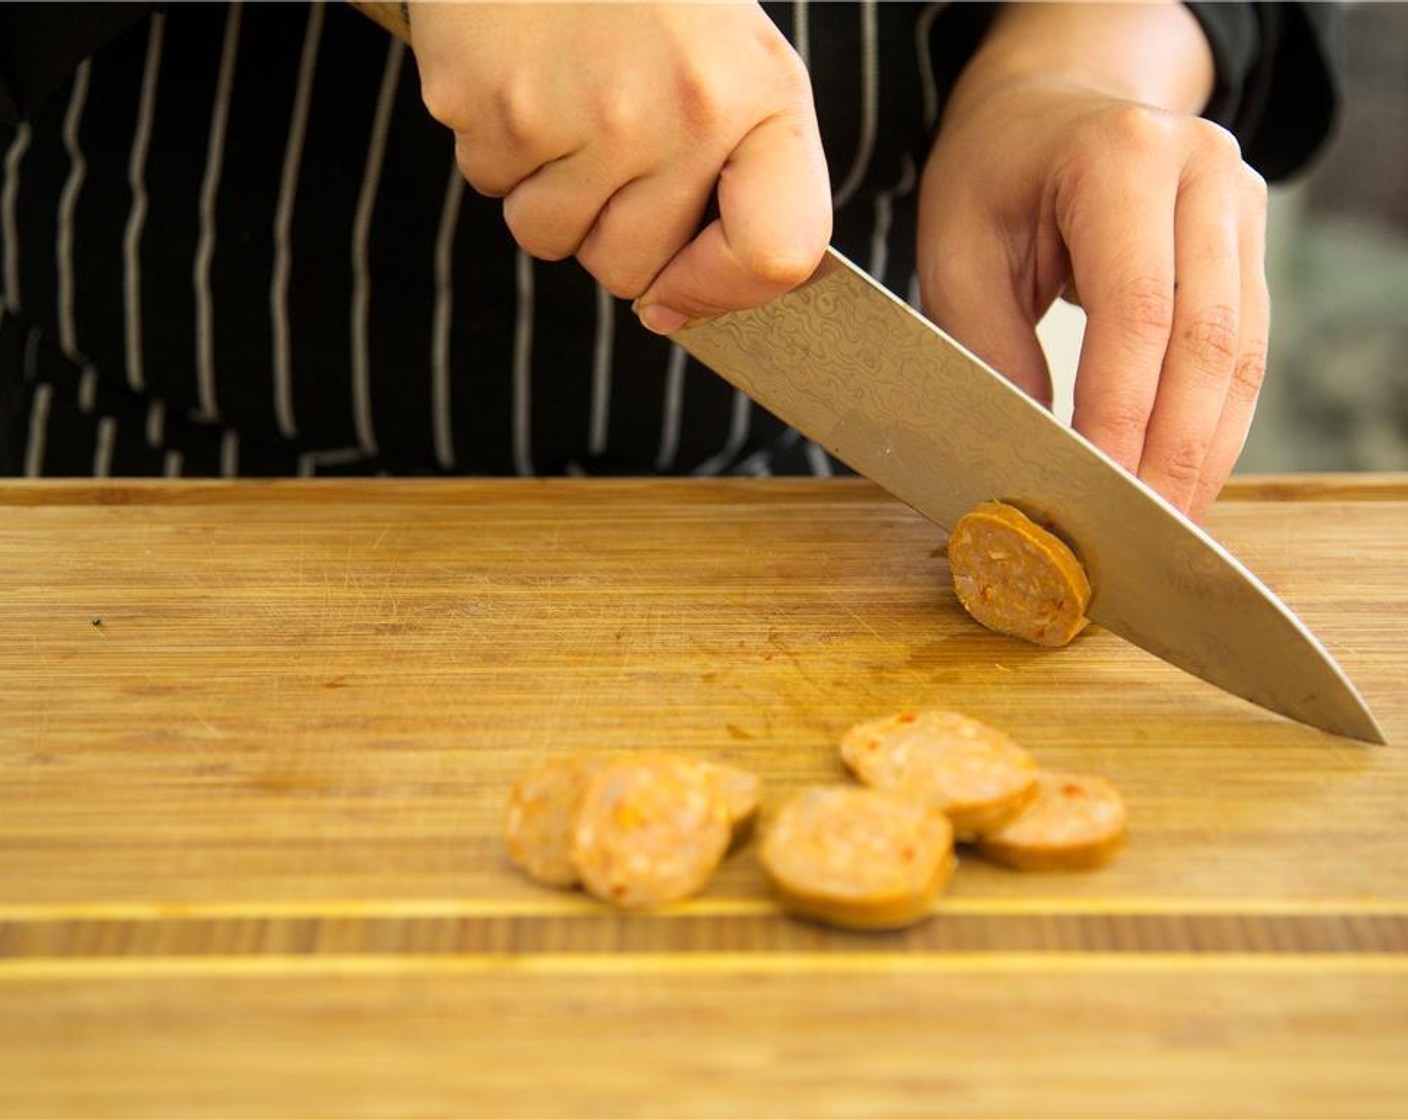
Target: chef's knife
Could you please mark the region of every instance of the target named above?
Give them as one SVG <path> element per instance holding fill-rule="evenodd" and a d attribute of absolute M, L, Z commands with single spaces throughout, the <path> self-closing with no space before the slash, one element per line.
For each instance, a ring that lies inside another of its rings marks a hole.
<path fill-rule="evenodd" d="M 761 307 L 682 328 L 671 336 L 675 342 L 788 424 L 946 530 L 981 500 L 1001 499 L 1054 526 L 1075 549 L 1089 573 L 1093 594 L 1088 613 L 1092 620 L 1160 658 L 1258 705 L 1327 731 L 1371 742 L 1385 742 L 1377 722 L 1341 668 L 1304 624 L 1243 565 L 1171 505 L 833 249 L 807 283 Z"/>

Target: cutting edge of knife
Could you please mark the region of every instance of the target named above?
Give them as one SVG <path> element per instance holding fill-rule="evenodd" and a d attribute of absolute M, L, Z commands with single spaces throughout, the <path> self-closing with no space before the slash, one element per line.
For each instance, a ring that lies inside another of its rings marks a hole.
<path fill-rule="evenodd" d="M 792 292 L 809 288 L 839 269 L 864 285 L 992 377 L 994 385 L 1019 406 L 1057 425 L 1085 451 L 1135 489 L 1252 587 L 1315 652 L 1357 708 L 1357 730 L 1338 730 L 1317 725 L 1322 730 L 1371 743 L 1384 744 L 1389 740 L 1364 698 L 1324 643 L 1289 606 L 1237 557 L 1148 484 L 1124 468 L 1072 426 L 1062 424 L 1044 407 L 968 348 L 831 246 L 812 275 Z M 953 527 L 886 485 L 883 487 L 926 519 L 947 531 Z M 716 320 L 688 324 L 669 336 L 688 351 L 687 337 L 694 328 L 712 326 Z M 1311 723 L 1287 712 L 1233 692 L 1248 703 L 1299 723 Z M 820 440 L 840 461 L 861 470 L 832 440 Z M 1232 690 L 1175 662 L 1177 667 L 1225 692 Z M 1097 590 L 1092 602 L 1091 619 L 1101 624 Z M 1141 649 L 1143 644 L 1108 626 L 1111 632 Z M 1032 499 L 1015 493 L 1006 499 L 1019 506 Z M 1160 661 L 1168 657 L 1150 650 Z"/>

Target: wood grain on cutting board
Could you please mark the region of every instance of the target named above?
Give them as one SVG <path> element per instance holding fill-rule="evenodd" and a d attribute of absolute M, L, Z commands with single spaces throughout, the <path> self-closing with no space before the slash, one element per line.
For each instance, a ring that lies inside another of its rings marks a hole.
<path fill-rule="evenodd" d="M 301 1092 L 381 1039 L 383 1056 L 326 1090 L 323 1112 L 486 1113 L 536 1115 L 792 1113 L 918 1115 L 967 1110 L 973 1114 L 1390 1114 L 1389 1101 L 1408 1099 L 1408 1075 L 1383 1058 L 1408 1032 L 1408 480 L 1244 480 L 1216 507 L 1209 527 L 1315 629 L 1368 699 L 1391 744 L 1372 748 L 1291 723 L 1221 693 L 1095 628 L 1064 650 L 1039 650 L 978 629 L 955 605 L 936 528 L 863 481 L 296 482 L 217 484 L 8 484 L 0 495 L 0 1114 L 307 1113 Z M 790 921 L 772 909 L 750 847 L 734 855 L 705 895 L 663 915 L 613 916 L 579 895 L 537 888 L 510 868 L 498 839 L 507 790 L 528 765 L 555 751 L 666 746 L 755 768 L 772 803 L 808 782 L 844 780 L 835 741 L 853 721 L 920 704 L 956 707 L 1003 727 L 1049 765 L 1105 772 L 1125 791 L 1131 814 L 1130 844 L 1114 865 L 1094 873 L 1024 876 L 965 859 L 934 920 L 904 933 L 861 937 Z M 995 1070 L 1061 1030 L 1069 1041 L 1030 1079 L 999 1083 Z M 561 1083 L 504 1066 L 535 1037 Z M 590 1072 L 612 1039 L 660 1061 Z M 484 1077 L 429 1077 L 430 1059 L 458 1052 Z M 1285 1068 L 1259 1099 L 1232 1072 Z M 862 1022 L 876 1043 L 841 1054 L 847 1022 Z M 964 1036 L 944 1009 L 953 998 L 975 1030 Z M 1095 990 L 1110 992 L 1106 1018 L 1084 1009 Z M 1089 1091 L 1126 1086 L 1100 1113 Z M 160 1060 L 213 1047 L 201 1062 Z M 1197 1077 L 1218 1090 L 1197 1107 Z M 58 1089 L 63 1064 L 86 1074 Z"/>

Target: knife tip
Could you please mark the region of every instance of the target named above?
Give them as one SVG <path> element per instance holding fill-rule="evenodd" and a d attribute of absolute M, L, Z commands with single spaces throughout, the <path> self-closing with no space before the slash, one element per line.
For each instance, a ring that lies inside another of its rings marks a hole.
<path fill-rule="evenodd" d="M 1348 697 L 1350 703 L 1337 712 L 1327 714 L 1322 718 L 1313 720 L 1314 725 L 1334 734 L 1372 745 L 1388 745 L 1389 740 L 1381 726 L 1361 697 L 1355 692 Z"/>

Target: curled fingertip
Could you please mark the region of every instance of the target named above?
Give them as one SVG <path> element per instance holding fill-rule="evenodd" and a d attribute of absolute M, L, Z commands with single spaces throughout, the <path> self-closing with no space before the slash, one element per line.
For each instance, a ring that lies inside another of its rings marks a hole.
<path fill-rule="evenodd" d="M 668 335 L 686 326 L 690 322 L 689 317 L 676 309 L 656 303 L 642 305 L 638 300 L 634 308 L 642 324 L 649 330 L 657 334 Z"/>

